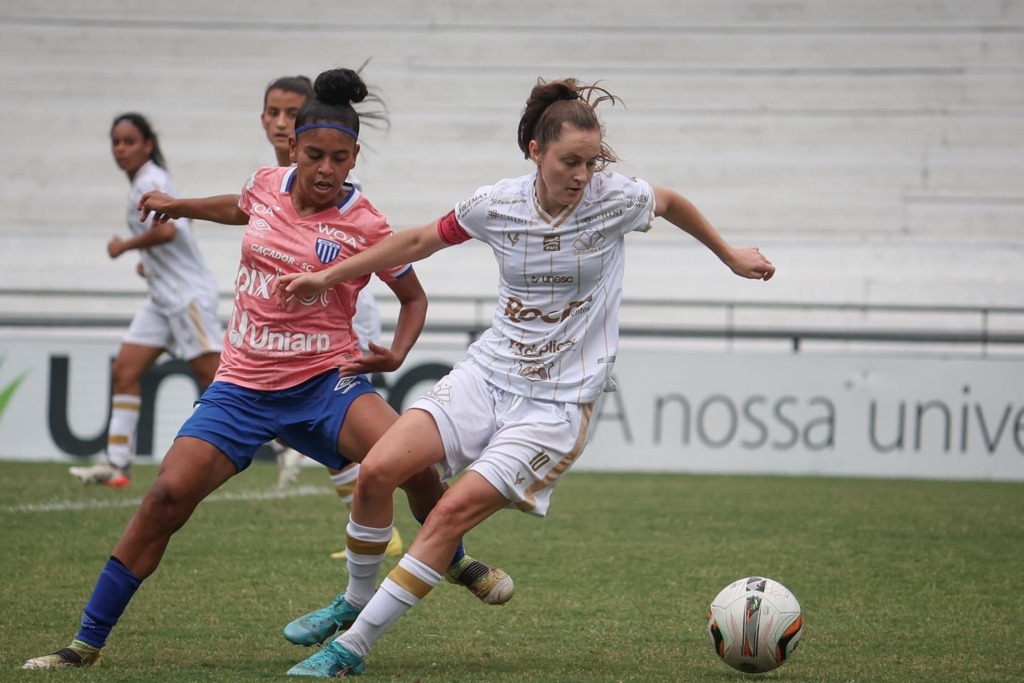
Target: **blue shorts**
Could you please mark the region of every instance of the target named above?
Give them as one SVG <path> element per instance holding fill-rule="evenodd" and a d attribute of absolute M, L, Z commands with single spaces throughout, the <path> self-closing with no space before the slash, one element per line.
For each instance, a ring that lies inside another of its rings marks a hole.
<path fill-rule="evenodd" d="M 278 437 L 295 450 L 329 467 L 340 470 L 351 463 L 337 451 L 338 436 L 350 405 L 359 396 L 376 391 L 365 376 L 341 377 L 333 370 L 310 379 L 294 387 L 277 391 L 263 391 L 244 388 L 228 382 L 213 382 L 196 402 L 192 413 L 182 426 L 177 435 L 197 438 L 216 446 L 233 462 L 239 472 L 250 466 L 254 455 L 261 445 Z"/>

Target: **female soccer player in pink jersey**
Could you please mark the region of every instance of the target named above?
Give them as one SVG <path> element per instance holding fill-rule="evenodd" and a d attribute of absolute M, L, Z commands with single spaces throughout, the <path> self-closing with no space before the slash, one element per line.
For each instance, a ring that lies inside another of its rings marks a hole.
<path fill-rule="evenodd" d="M 372 346 L 370 355 L 360 356 L 351 324 L 356 298 L 369 276 L 345 282 L 311 296 L 296 298 L 293 311 L 280 311 L 273 299 L 274 280 L 288 273 L 315 272 L 387 238 L 392 233 L 383 215 L 346 179 L 357 158 L 360 117 L 351 104 L 367 98 L 367 87 L 355 71 L 339 69 L 322 73 L 315 84 L 316 97 L 301 108 L 291 145 L 296 167 L 261 168 L 246 182 L 239 199 L 232 195 L 180 201 L 158 192 L 139 201 L 144 214 L 154 212 L 158 220 L 185 215 L 247 226 L 235 286 L 235 305 L 215 380 L 199 399 L 162 463 L 159 475 L 106 563 L 83 615 L 79 634 L 69 647 L 26 662 L 25 669 L 95 665 L 109 634 L 143 580 L 156 570 L 172 534 L 185 524 L 200 501 L 250 464 L 257 448 L 276 436 L 327 466 L 338 469 L 361 459 L 398 417 L 363 375 L 338 371 L 360 358 L 363 371 L 391 371 L 400 366 L 422 329 L 427 300 L 409 264 L 376 271 L 402 303 L 392 348 Z M 352 622 L 373 594 L 373 583 L 391 533 L 390 529 L 367 532 L 351 524 L 349 535 L 362 541 L 349 544 L 348 570 L 362 581 L 355 590 L 288 626 L 284 637 L 299 645 L 322 643 Z M 512 587 L 508 574 L 471 559 L 454 546 L 448 565 L 451 579 L 467 587 L 485 602 L 500 603 L 511 597 Z M 414 514 L 424 519 L 444 492 L 435 470 L 428 467 L 405 478 L 402 484 Z"/>
<path fill-rule="evenodd" d="M 311 80 L 304 76 L 286 76 L 275 79 L 266 87 L 260 121 L 268 140 L 274 148 L 278 167 L 291 166 L 290 140 L 294 135 L 296 116 L 303 105 L 315 96 Z M 376 301 L 369 289 L 364 288 L 359 291 L 352 323 L 361 351 L 369 354 L 371 343 L 380 344 L 381 323 Z M 279 441 L 275 441 L 270 443 L 276 452 L 279 468 L 278 489 L 285 489 L 297 479 L 302 456 Z M 340 471 L 329 469 L 332 482 L 343 503 L 350 508 L 360 465 L 353 463 Z M 386 552 L 387 556 L 399 556 L 405 551 L 400 535 L 396 527 Z M 361 192 L 362 186 L 351 172 L 347 181 Z M 342 550 L 331 554 L 333 558 L 345 559 L 346 551 Z"/>
<path fill-rule="evenodd" d="M 733 249 L 688 201 L 675 192 L 603 170 L 615 157 L 604 141 L 594 105 L 613 98 L 607 91 L 569 79 L 539 84 L 532 90 L 519 124 L 519 149 L 537 165 L 534 173 L 484 186 L 438 221 L 397 235 L 366 251 L 315 273 L 284 275 L 275 285 L 284 311 L 296 302 L 366 274 L 424 258 L 437 251 L 476 238 L 491 246 L 499 266 L 498 304 L 489 330 L 468 350 L 468 358 L 418 400 L 372 448 L 362 465 L 349 526 L 365 538 L 384 538 L 391 526 L 391 496 L 398 483 L 425 467 L 442 463 L 449 474 L 466 471 L 434 508 L 409 549 L 347 632 L 287 673 L 293 675 L 332 676 L 359 675 L 371 646 L 405 613 L 437 585 L 448 559 L 462 535 L 502 508 L 513 506 L 537 516 L 546 515 L 552 489 L 583 451 L 591 435 L 603 393 L 615 390 L 611 375 L 618 344 L 618 315 L 622 294 L 625 235 L 648 231 L 657 215 L 701 241 L 738 276 L 768 280 L 775 268 L 756 248 Z"/>
<path fill-rule="evenodd" d="M 203 389 L 212 381 L 217 368 L 223 330 L 216 316 L 217 292 L 216 282 L 193 237 L 189 219 L 181 218 L 172 222 L 150 222 L 140 218 L 136 206 L 143 193 L 158 190 L 176 196 L 176 190 L 167 172 L 157 137 L 149 121 L 142 114 L 126 113 L 115 118 L 110 133 L 113 157 L 132 183 L 128 198 L 127 222 L 131 238 L 112 237 L 106 248 L 112 259 L 134 250 L 140 255 L 139 272 L 147 281 L 148 298 L 133 318 L 112 367 L 112 405 L 106 454 L 94 465 L 70 467 L 70 474 L 84 483 L 123 487 L 130 485 L 130 467 L 134 459 L 133 449 L 140 412 L 141 376 L 167 350 L 188 362 Z"/>

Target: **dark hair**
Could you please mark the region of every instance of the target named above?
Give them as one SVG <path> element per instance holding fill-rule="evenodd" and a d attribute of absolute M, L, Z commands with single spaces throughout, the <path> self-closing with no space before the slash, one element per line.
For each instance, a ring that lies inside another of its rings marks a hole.
<path fill-rule="evenodd" d="M 357 71 L 344 68 L 327 70 L 318 76 L 313 86 L 314 97 L 306 101 L 300 109 L 295 120 L 296 129 L 304 125 L 315 123 L 338 123 L 359 133 L 361 119 L 367 119 L 388 125 L 388 119 L 384 102 L 379 96 L 370 93 L 368 87 Z M 364 102 L 376 102 L 380 107 L 379 111 L 357 112 L 352 104 Z"/>
<path fill-rule="evenodd" d="M 166 164 L 160 148 L 157 136 L 148 120 L 143 115 L 132 112 L 128 112 L 115 117 L 110 132 L 111 135 L 118 124 L 124 122 L 129 123 L 139 130 L 143 140 L 152 142 L 152 149 L 149 159 L 162 168 L 166 170 Z"/>
<path fill-rule="evenodd" d="M 265 110 L 270 90 L 279 90 L 301 95 L 307 100 L 312 99 L 315 95 L 313 85 L 308 77 L 299 75 L 301 76 L 287 76 L 276 79 L 267 86 L 265 92 L 263 106 Z"/>
<path fill-rule="evenodd" d="M 593 108 L 602 102 L 609 101 L 613 104 L 622 100 L 596 85 L 582 85 L 574 77 L 549 82 L 539 79 L 530 94 L 523 111 L 518 128 L 518 144 L 526 159 L 530 159 L 529 145 L 532 140 L 536 140 L 541 150 L 545 149 L 561 135 L 563 124 L 567 123 L 580 130 L 597 130 L 603 134 L 603 127 Z M 618 160 L 613 151 L 602 141 L 601 154 L 598 160 L 598 170 Z"/>

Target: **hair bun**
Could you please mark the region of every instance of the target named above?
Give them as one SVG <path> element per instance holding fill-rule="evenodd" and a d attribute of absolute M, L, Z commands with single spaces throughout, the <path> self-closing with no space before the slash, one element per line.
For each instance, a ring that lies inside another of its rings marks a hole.
<path fill-rule="evenodd" d="M 350 69 L 340 68 L 326 71 L 318 76 L 313 86 L 317 99 L 327 104 L 338 105 L 345 105 L 362 102 L 368 95 L 368 90 L 365 83 L 357 72 Z"/>

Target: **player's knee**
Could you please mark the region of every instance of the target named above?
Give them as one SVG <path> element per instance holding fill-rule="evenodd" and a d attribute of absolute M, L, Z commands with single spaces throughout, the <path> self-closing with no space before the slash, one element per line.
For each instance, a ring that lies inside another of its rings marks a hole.
<path fill-rule="evenodd" d="M 140 508 L 140 514 L 144 516 L 146 522 L 152 526 L 165 529 L 172 533 L 180 528 L 187 521 L 195 507 L 190 497 L 162 478 L 158 477 L 146 495 Z"/>
<path fill-rule="evenodd" d="M 117 357 L 111 367 L 112 377 L 113 393 L 117 394 L 132 393 L 138 393 L 138 387 L 141 377 L 142 371 L 133 364 L 119 357 Z"/>
<path fill-rule="evenodd" d="M 365 499 L 385 495 L 390 496 L 400 483 L 396 481 L 393 469 L 378 466 L 375 462 L 364 461 L 360 466 L 357 482 L 356 496 Z"/>
<path fill-rule="evenodd" d="M 443 496 L 431 512 L 418 535 L 442 537 L 461 537 L 472 528 L 471 511 L 456 496 Z"/>

